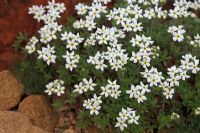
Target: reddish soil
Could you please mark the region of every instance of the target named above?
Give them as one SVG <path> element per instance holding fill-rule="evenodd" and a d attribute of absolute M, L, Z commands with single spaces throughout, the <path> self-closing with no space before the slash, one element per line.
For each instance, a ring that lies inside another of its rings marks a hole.
<path fill-rule="evenodd" d="M 43 4 L 43 5 L 47 4 L 47 0 L 0 0 L 0 70 L 9 69 L 12 64 L 17 60 L 21 58 L 21 56 L 15 52 L 12 46 L 13 43 L 16 37 L 19 33 L 20 32 L 24 32 L 28 33 L 29 36 L 33 35 L 38 29 L 41 25 L 35 21 L 32 17 L 32 16 L 28 15 L 28 8 L 32 6 L 33 5 L 39 5 Z M 74 12 L 74 6 L 79 2 L 83 2 L 88 1 L 90 0 L 55 0 L 58 2 L 64 2 L 67 9 L 63 14 L 62 21 L 63 23 L 65 19 L 66 20 L 67 16 L 72 15 Z"/>

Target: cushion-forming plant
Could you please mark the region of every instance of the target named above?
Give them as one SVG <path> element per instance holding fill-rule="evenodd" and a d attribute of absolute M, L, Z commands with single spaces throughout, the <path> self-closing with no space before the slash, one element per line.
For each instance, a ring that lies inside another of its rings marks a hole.
<path fill-rule="evenodd" d="M 65 9 L 65 4 L 53 1 L 49 1 L 47 6 L 33 6 L 29 8 L 29 14 L 32 14 L 34 19 L 45 24 L 39 30 L 37 35 L 31 37 L 25 48 L 30 57 L 36 62 L 39 60 L 43 65 L 43 69 L 51 70 L 49 81 L 46 85 L 45 93 L 49 95 L 55 95 L 59 96 L 63 95 L 65 91 L 70 92 L 77 96 L 86 99 L 81 101 L 84 108 L 97 124 L 104 125 L 97 120 L 105 121 L 105 126 L 111 124 L 123 131 L 133 124 L 136 130 L 141 125 L 146 129 L 152 125 L 150 116 L 156 113 L 157 118 L 153 117 L 160 122 L 166 117 L 173 121 L 182 117 L 179 108 L 184 100 L 191 100 L 196 103 L 191 107 L 195 115 L 200 115 L 200 109 L 199 92 L 198 90 L 200 79 L 198 75 L 200 54 L 198 52 L 200 45 L 199 26 L 200 22 L 194 11 L 200 8 L 200 1 L 188 2 L 184 0 L 175 0 L 173 9 L 164 10 L 163 6 L 166 1 L 160 0 L 118 0 L 108 9 L 107 4 L 112 0 L 93 0 L 91 4 L 78 3 L 75 7 L 77 14 L 76 19 L 67 25 L 60 25 L 56 22 L 61 16 Z M 191 84 L 190 77 L 196 82 Z M 143 121 L 149 121 L 150 125 Z M 195 94 L 191 93 L 195 90 Z"/>

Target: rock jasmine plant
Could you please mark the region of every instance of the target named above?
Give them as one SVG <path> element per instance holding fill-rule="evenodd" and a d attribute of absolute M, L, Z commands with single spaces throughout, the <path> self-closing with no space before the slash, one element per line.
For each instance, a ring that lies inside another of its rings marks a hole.
<path fill-rule="evenodd" d="M 56 95 L 65 100 L 62 96 L 67 93 L 67 98 L 71 103 L 78 102 L 83 104 L 78 116 L 78 126 L 82 128 L 92 124 L 100 127 L 105 133 L 106 131 L 131 133 L 154 132 L 165 129 L 172 130 L 171 132 L 200 132 L 199 120 L 200 100 L 200 70 L 199 66 L 200 50 L 200 20 L 195 13 L 200 7 L 200 1 L 188 2 L 185 0 L 175 0 L 173 9 L 164 10 L 165 0 L 115 0 L 111 8 L 106 5 L 112 0 L 93 0 L 91 4 L 80 3 L 75 6 L 77 13 L 74 17 L 69 19 L 66 25 L 61 25 L 57 22 L 66 8 L 63 3 L 57 3 L 53 0 L 48 2 L 48 6 L 35 5 L 29 8 L 29 14 L 33 15 L 33 18 L 44 24 L 35 36 L 31 37 L 24 50 L 25 58 L 20 64 L 23 75 L 27 75 L 25 69 L 29 69 L 30 78 L 34 73 L 39 75 L 34 77 L 42 80 L 33 81 L 39 86 L 45 88 L 44 92 L 50 96 Z"/>

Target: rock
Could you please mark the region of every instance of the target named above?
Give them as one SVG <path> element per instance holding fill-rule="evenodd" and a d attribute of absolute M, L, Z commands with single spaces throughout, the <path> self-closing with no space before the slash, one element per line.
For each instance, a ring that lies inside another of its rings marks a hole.
<path fill-rule="evenodd" d="M 6 70 L 8 67 L 5 63 L 4 61 L 0 61 L 0 71 Z"/>
<path fill-rule="evenodd" d="M 28 118 L 24 116 L 17 112 L 5 111 L 0 111 L 0 133 L 47 133 L 47 132 L 39 128 L 32 125 Z"/>
<path fill-rule="evenodd" d="M 22 60 L 23 59 L 22 55 L 21 55 L 14 50 L 13 48 L 7 47 L 4 48 L 0 46 L 0 71 L 8 69 L 10 69 L 13 63 L 14 63 L 18 60 Z"/>
<path fill-rule="evenodd" d="M 91 126 L 87 127 L 85 130 L 84 128 L 85 133 L 101 133 L 101 132 L 100 128 L 99 128 L 95 126 Z"/>
<path fill-rule="evenodd" d="M 46 97 L 41 95 L 33 95 L 26 97 L 19 105 L 18 112 L 19 112 L 25 116 L 29 117 L 28 118 L 32 123 L 32 124 L 45 130 L 51 132 L 53 132 L 58 121 L 58 119 L 57 114 L 56 114 L 51 106 L 48 101 Z"/>
<path fill-rule="evenodd" d="M 34 126 L 33 126 L 29 132 L 30 133 L 48 133 L 48 132 L 38 127 Z M 31 122 L 31 124 L 32 124 L 32 123 Z"/>
<path fill-rule="evenodd" d="M 62 132 L 64 133 L 78 133 L 76 130 L 72 129 L 67 129 Z"/>
<path fill-rule="evenodd" d="M 1 100 L 0 105 L 0 110 L 8 110 L 16 106 L 20 101 L 20 99 L 23 93 L 23 89 L 21 85 L 18 82 L 14 76 L 10 71 L 5 70 L 5 71 L 0 72 L 0 102 Z"/>

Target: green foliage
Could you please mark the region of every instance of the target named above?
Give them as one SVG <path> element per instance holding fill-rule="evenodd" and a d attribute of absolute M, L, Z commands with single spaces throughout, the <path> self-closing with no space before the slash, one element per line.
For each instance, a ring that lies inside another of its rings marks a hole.
<path fill-rule="evenodd" d="M 85 128 L 91 124 L 91 123 L 88 118 L 88 114 L 89 116 L 88 112 L 87 112 L 83 110 L 78 112 L 80 113 L 79 114 L 77 120 L 78 120 L 77 125 L 79 128 Z"/>
<path fill-rule="evenodd" d="M 15 42 L 14 40 L 13 46 L 15 49 L 15 51 L 17 51 L 21 50 L 23 43 L 27 42 L 28 41 L 28 37 L 26 33 L 24 33 L 20 32 L 16 38 Z"/>
<path fill-rule="evenodd" d="M 51 75 L 50 72 L 44 71 L 44 64 L 40 61 L 33 62 L 28 60 L 24 60 L 19 63 L 16 63 L 15 67 L 13 69 L 14 73 L 15 73 L 19 80 L 21 80 L 21 81 L 24 86 L 26 95 L 27 94 L 39 94 L 43 93 L 44 89 L 44 87 L 49 80 L 51 79 Z"/>
<path fill-rule="evenodd" d="M 63 107 L 63 102 L 60 100 L 56 100 L 53 102 L 53 106 L 55 109 L 59 109 Z"/>

